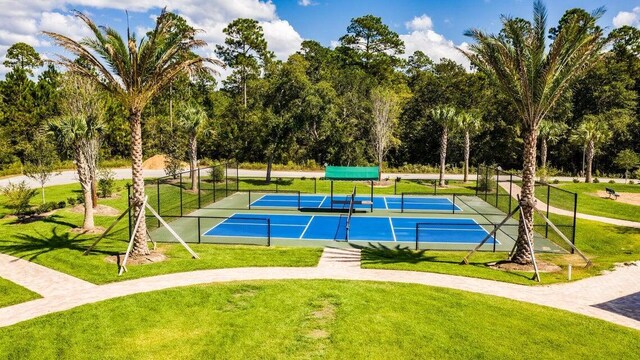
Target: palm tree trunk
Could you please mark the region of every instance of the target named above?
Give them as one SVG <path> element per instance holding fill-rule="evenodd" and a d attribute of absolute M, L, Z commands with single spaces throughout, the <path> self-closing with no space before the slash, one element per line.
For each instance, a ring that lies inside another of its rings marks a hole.
<path fill-rule="evenodd" d="M 522 214 L 527 223 L 525 228 L 524 222 L 520 221 L 518 231 L 518 237 L 516 241 L 516 250 L 511 260 L 516 263 L 521 264 L 529 264 L 531 261 L 531 252 L 526 233 L 533 235 L 533 220 L 535 204 L 535 192 L 536 155 L 537 129 L 525 130 L 523 137 L 524 142 L 523 161 L 522 187 L 520 195 L 520 204 Z M 531 243 L 533 245 L 533 236 L 530 237 Z"/>
<path fill-rule="evenodd" d="M 463 180 L 465 183 L 468 181 L 469 169 L 470 147 L 470 135 L 468 131 L 465 131 L 464 138 L 464 173 Z"/>
<path fill-rule="evenodd" d="M 146 226 L 146 222 L 144 221 L 145 209 L 143 205 L 145 196 L 144 180 L 142 166 L 143 153 L 142 148 L 141 119 L 141 110 L 131 109 L 129 119 L 131 131 L 131 146 L 132 168 L 132 179 L 133 187 L 132 202 L 134 213 L 134 219 L 138 219 L 138 216 L 142 216 L 143 218 L 136 232 L 131 255 L 134 256 L 148 255 L 150 253 L 147 245 Z"/>
<path fill-rule="evenodd" d="M 545 137 L 541 137 L 540 156 L 541 162 L 540 166 L 544 168 L 546 168 L 547 162 L 547 141 Z"/>
<path fill-rule="evenodd" d="M 97 177 L 94 173 L 91 177 L 91 194 L 92 204 L 93 208 L 96 208 L 98 204 L 97 185 Z"/>
<path fill-rule="evenodd" d="M 75 149 L 74 153 L 78 177 L 83 192 L 84 206 L 84 211 L 83 230 L 90 230 L 94 229 L 93 207 L 94 207 L 92 192 L 93 186 L 91 171 L 88 164 L 85 156 L 83 156 L 82 150 L 79 145 Z"/>
<path fill-rule="evenodd" d="M 586 177 L 585 182 L 587 183 L 591 183 L 592 181 L 592 167 L 594 155 L 594 143 L 593 141 L 589 141 L 587 145 L 586 152 L 586 163 L 587 161 Z"/>
<path fill-rule="evenodd" d="M 440 152 L 440 167 L 439 182 L 439 186 L 445 186 L 445 182 L 444 178 L 446 162 L 446 157 L 448 137 L 448 128 L 445 126 L 442 131 L 441 137 Z"/>
<path fill-rule="evenodd" d="M 191 176 L 191 191 L 198 191 L 197 159 L 197 140 L 195 136 L 192 136 L 189 143 L 190 149 Z"/>

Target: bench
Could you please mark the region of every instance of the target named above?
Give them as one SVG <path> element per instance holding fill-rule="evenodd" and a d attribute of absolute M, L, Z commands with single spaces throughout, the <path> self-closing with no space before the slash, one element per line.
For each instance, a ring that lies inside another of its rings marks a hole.
<path fill-rule="evenodd" d="M 609 198 L 613 198 L 615 201 L 621 195 L 617 193 L 616 192 L 614 189 L 609 188 L 605 188 L 606 192 L 609 196 Z"/>

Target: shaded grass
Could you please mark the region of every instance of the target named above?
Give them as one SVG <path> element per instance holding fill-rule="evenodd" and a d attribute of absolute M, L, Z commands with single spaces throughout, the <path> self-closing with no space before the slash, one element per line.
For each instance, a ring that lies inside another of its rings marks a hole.
<path fill-rule="evenodd" d="M 487 358 L 556 358 L 569 357 L 594 359 L 633 358 L 640 352 L 640 332 L 583 316 L 545 307 L 489 296 L 453 290 L 408 284 L 316 280 L 308 281 L 246 282 L 197 286 L 139 294 L 84 306 L 62 313 L 48 315 L 0 330 L 0 351 L 10 359 L 74 359 L 95 358 L 97 353 L 103 358 L 149 359 L 162 358 L 200 359 L 209 358 L 232 359 L 297 359 L 320 358 L 332 359 Z"/>
<path fill-rule="evenodd" d="M 0 307 L 3 307 L 27 301 L 35 299 L 40 298 L 40 295 L 29 290 L 10 281 L 0 277 Z"/>
<path fill-rule="evenodd" d="M 105 261 L 105 257 L 124 253 L 127 246 L 128 229 L 126 219 L 120 222 L 113 232 L 103 239 L 91 254 L 85 257 L 81 254 L 96 239 L 97 235 L 79 235 L 68 231 L 82 224 L 82 214 L 73 213 L 68 209 L 60 209 L 49 217 L 29 223 L 18 223 L 11 217 L 0 219 L 0 226 L 2 230 L 0 237 L 0 252 L 22 258 L 77 277 L 98 284 L 161 274 L 195 270 L 234 267 L 267 266 L 316 266 L 322 251 L 320 248 L 298 248 L 242 246 L 190 245 L 202 258 L 198 260 L 191 259 L 187 251 L 178 244 L 161 244 L 158 248 L 170 258 L 166 261 L 150 265 L 129 266 L 130 271 L 118 278 L 116 265 Z M 79 192 L 78 184 L 47 187 L 47 201 L 61 201 Z M 123 211 L 126 207 L 126 191 L 123 186 L 125 182 L 120 182 L 119 196 L 109 199 L 100 199 L 99 203 L 111 206 Z M 108 227 L 116 218 L 105 216 L 95 216 L 96 226 Z"/>

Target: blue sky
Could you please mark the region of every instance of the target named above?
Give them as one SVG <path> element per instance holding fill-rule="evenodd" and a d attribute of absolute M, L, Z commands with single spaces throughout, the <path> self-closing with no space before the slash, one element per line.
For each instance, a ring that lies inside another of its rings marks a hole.
<path fill-rule="evenodd" d="M 466 29 L 477 27 L 490 32 L 500 31 L 500 14 L 531 19 L 532 0 L 459 0 L 455 1 L 377 0 L 189 0 L 0 0 L 0 61 L 11 44 L 20 41 L 29 43 L 47 58 L 52 58 L 60 51 L 46 38 L 40 35 L 40 31 L 47 30 L 62 33 L 73 38 L 80 38 L 88 33 L 80 22 L 70 14 L 70 9 L 78 9 L 87 13 L 99 24 L 107 24 L 124 32 L 127 20 L 123 10 L 129 10 L 129 22 L 133 30 L 141 34 L 153 25 L 153 17 L 165 6 L 183 16 L 193 25 L 206 31 L 200 36 L 210 44 L 202 53 L 212 56 L 215 45 L 223 41 L 222 29 L 232 20 L 239 17 L 254 18 L 260 22 L 270 47 L 281 60 L 298 50 L 302 39 L 314 39 L 329 47 L 344 34 L 351 18 L 371 14 L 382 17 L 383 21 L 401 35 L 407 49 L 407 55 L 418 49 L 423 51 L 434 60 L 447 57 L 466 65 L 456 47 L 465 46 L 464 42 L 469 41 L 463 34 Z M 575 7 L 581 7 L 589 11 L 601 6 L 607 7 L 607 13 L 600 21 L 600 25 L 609 29 L 625 24 L 640 27 L 640 0 L 619 0 L 607 1 L 585 0 L 548 0 L 549 26 L 555 25 L 566 10 Z M 0 77 L 7 71 L 0 64 Z"/>

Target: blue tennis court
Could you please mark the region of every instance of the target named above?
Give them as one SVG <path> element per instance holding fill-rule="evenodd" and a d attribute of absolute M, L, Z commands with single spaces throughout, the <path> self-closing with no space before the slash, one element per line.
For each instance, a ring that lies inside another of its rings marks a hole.
<path fill-rule="evenodd" d="M 461 208 L 454 204 L 449 198 L 443 197 L 421 196 L 374 196 L 373 201 L 373 205 L 374 209 L 387 210 L 398 210 L 402 209 L 407 210 L 434 211 L 461 211 Z M 266 194 L 251 202 L 251 207 L 270 208 L 307 208 L 328 209 L 332 208 L 332 201 L 330 196 L 326 195 L 313 195 L 307 194 L 298 196 L 297 194 Z M 334 195 L 333 209 L 348 209 L 351 195 Z M 371 197 L 362 195 L 355 197 L 356 202 L 354 206 L 355 209 L 370 209 Z"/>
<path fill-rule="evenodd" d="M 352 216 L 349 233 L 349 241 L 396 242 L 416 242 L 416 235 L 419 243 L 466 244 L 479 244 L 489 233 L 472 218 L 432 218 Z M 203 236 L 224 237 L 263 238 L 269 236 L 273 238 L 304 240 L 314 240 L 345 241 L 347 215 L 294 215 L 272 214 L 235 214 L 204 233 Z M 487 244 L 500 243 L 492 237 Z"/>

